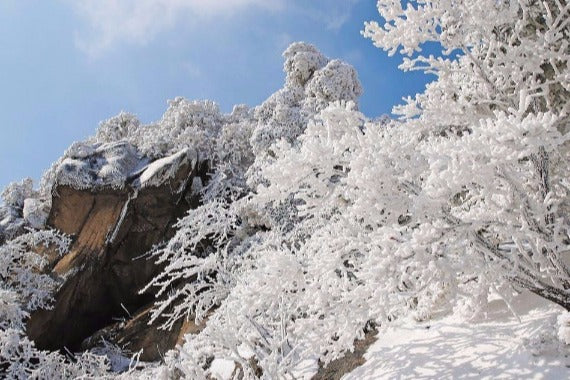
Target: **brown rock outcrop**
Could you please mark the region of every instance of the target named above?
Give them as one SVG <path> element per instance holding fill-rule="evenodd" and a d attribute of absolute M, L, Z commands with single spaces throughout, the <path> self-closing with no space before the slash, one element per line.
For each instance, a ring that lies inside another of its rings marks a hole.
<path fill-rule="evenodd" d="M 104 188 L 79 190 L 66 185 L 56 186 L 52 202 L 52 207 L 47 224 L 73 236 L 73 242 L 68 253 L 57 261 L 53 269 L 54 274 L 63 279 L 63 283 L 55 295 L 54 307 L 50 310 L 39 310 L 32 313 L 27 325 L 27 333 L 39 348 L 52 350 L 63 349 L 78 350 L 84 340 L 96 332 L 115 323 L 117 319 L 126 319 L 132 333 L 119 337 L 122 343 L 133 339 L 132 348 L 157 347 L 156 351 L 143 354 L 146 360 L 160 359 L 159 353 L 173 347 L 178 339 L 179 331 L 165 334 L 160 330 L 146 326 L 148 311 L 139 312 L 131 321 L 127 311 L 136 311 L 152 303 L 154 296 L 150 294 L 141 295 L 137 293 L 161 269 L 151 260 L 142 256 L 155 245 L 172 236 L 173 232 L 172 225 L 190 209 L 198 205 L 198 197 L 191 194 L 190 185 L 195 176 L 205 177 L 205 165 L 197 164 L 196 155 L 192 157 L 189 150 L 163 182 L 154 181 L 142 187 L 139 178 L 144 171 L 133 178 L 121 189 Z"/>

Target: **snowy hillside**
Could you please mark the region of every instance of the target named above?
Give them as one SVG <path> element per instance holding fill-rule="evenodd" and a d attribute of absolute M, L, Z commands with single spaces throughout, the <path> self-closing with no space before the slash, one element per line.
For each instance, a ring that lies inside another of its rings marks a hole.
<path fill-rule="evenodd" d="M 503 301 L 497 299 L 490 302 L 486 317 L 479 321 L 467 322 L 454 316 L 449 316 L 422 323 L 404 320 L 389 327 L 378 335 L 378 341 L 372 345 L 365 356 L 366 363 L 343 378 L 344 380 L 363 379 L 391 379 L 396 377 L 404 379 L 461 378 L 494 379 L 566 379 L 570 371 L 570 358 L 564 344 L 558 340 L 556 328 L 556 319 L 561 311 L 529 294 L 522 294 L 514 300 L 514 316 Z"/>
<path fill-rule="evenodd" d="M 212 101 L 171 100 L 161 120 L 144 126 L 133 114 L 122 113 L 101 123 L 93 137 L 73 144 L 45 174 L 37 190 L 29 179 L 13 183 L 3 192 L 0 217 L 0 373 L 9 378 L 72 378 L 81 377 L 222 379 L 364 378 L 566 378 L 570 372 L 570 155 L 570 44 L 570 5 L 557 1 L 417 1 L 403 8 L 400 1 L 379 0 L 380 23 L 368 22 L 362 34 L 382 50 L 405 53 L 402 70 L 423 70 L 437 77 L 424 91 L 393 109 L 398 118 L 370 119 L 359 111 L 358 102 L 362 89 L 355 69 L 346 62 L 325 57 L 314 45 L 295 42 L 283 52 L 285 84 L 258 107 L 237 106 L 227 115 Z M 442 46 L 441 56 L 422 56 L 419 48 L 434 41 Z"/>

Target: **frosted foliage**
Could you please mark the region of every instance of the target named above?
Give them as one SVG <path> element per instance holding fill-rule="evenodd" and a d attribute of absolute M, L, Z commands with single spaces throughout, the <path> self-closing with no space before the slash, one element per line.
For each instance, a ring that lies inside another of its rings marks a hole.
<path fill-rule="evenodd" d="M 143 291 L 152 287 L 158 287 L 157 297 L 168 291 L 168 298 L 157 303 L 151 319 L 155 320 L 160 314 L 168 318 L 165 327 L 170 328 L 179 318 L 188 318 L 192 315 L 198 321 L 202 320 L 210 310 L 224 299 L 232 283 L 232 277 L 226 266 L 230 265 L 231 257 L 228 257 L 227 247 L 238 226 L 237 216 L 233 208 L 222 201 L 215 199 L 194 210 L 190 210 L 187 216 L 178 221 L 175 226 L 178 230 L 174 237 L 163 246 L 156 247 L 151 254 L 157 258 L 157 264 L 167 264 L 164 272 L 152 280 Z M 207 239 L 213 242 L 212 246 L 206 246 Z M 181 285 L 171 290 L 176 283 Z M 195 277 L 194 281 L 188 280 Z"/>
<path fill-rule="evenodd" d="M 74 355 L 73 359 L 58 352 L 39 351 L 25 333 L 25 323 L 31 311 L 41 308 L 51 308 L 52 295 L 59 285 L 59 281 L 45 273 L 46 259 L 36 252 L 51 250 L 60 255 L 67 253 L 71 241 L 68 236 L 52 230 L 45 230 L 26 233 L 0 246 L 0 361 L 3 376 L 10 379 L 48 379 L 107 378 L 117 376 L 112 373 L 108 355 L 87 351 Z M 133 370 L 130 366 L 124 376 L 132 374 Z"/>
<path fill-rule="evenodd" d="M 293 87 L 304 86 L 305 84 L 312 76 L 315 71 L 321 69 L 329 60 L 312 45 L 302 42 L 295 42 L 289 46 L 283 54 L 285 61 L 283 70 L 286 74 L 286 85 L 289 87 Z"/>
<path fill-rule="evenodd" d="M 273 251 L 268 251 L 259 259 L 260 268 L 253 270 L 247 278 L 252 281 L 241 281 L 233 290 L 219 310 L 212 317 L 205 330 L 194 339 L 188 339 L 182 350 L 184 356 L 193 357 L 197 364 L 204 361 L 211 355 L 219 359 L 229 359 L 239 363 L 246 378 L 252 378 L 254 373 L 251 363 L 245 358 L 241 357 L 240 352 L 245 353 L 253 352 L 253 356 L 263 371 L 263 378 L 277 378 L 296 362 L 298 353 L 288 341 L 291 311 L 290 298 L 283 295 L 296 290 L 303 282 L 300 267 L 293 256 Z M 184 375 L 191 378 L 199 375 L 192 366 Z M 218 327 L 225 323 L 227 328 L 224 334 Z"/>
<path fill-rule="evenodd" d="M 314 46 L 304 43 L 294 43 L 283 54 L 286 59 L 284 70 L 287 75 L 285 87 L 271 96 L 261 105 L 255 109 L 255 115 L 258 121 L 257 126 L 253 132 L 251 142 L 256 158 L 248 173 L 249 186 L 254 187 L 267 181 L 260 174 L 263 167 L 274 161 L 276 151 L 271 147 L 282 139 L 289 143 L 296 143 L 296 139 L 301 135 L 308 122 L 331 103 L 338 101 L 354 102 L 355 106 L 362 91 L 356 72 L 352 66 L 338 60 L 330 61 L 319 52 Z"/>
<path fill-rule="evenodd" d="M 100 123 L 95 138 L 99 142 L 106 143 L 119 141 L 125 139 L 129 140 L 136 135 L 140 126 L 140 122 L 135 115 L 124 112 L 121 113 Z"/>
<path fill-rule="evenodd" d="M 351 66 L 339 60 L 331 60 L 325 67 L 318 71 L 312 79 L 307 85 L 305 90 L 306 98 L 304 102 L 304 106 L 309 109 L 320 110 L 324 108 L 330 103 L 337 101 L 351 101 L 356 102 L 362 93 L 362 88 L 357 76 L 356 70 Z"/>
<path fill-rule="evenodd" d="M 250 166 L 254 158 L 250 141 L 253 130 L 253 123 L 248 121 L 237 123 L 225 124 L 217 141 L 216 152 L 217 161 L 229 164 L 237 170 L 244 171 Z"/>
<path fill-rule="evenodd" d="M 260 106 L 256 108 L 256 116 L 259 122 L 252 139 L 252 145 L 256 154 L 267 151 L 271 144 L 284 137 L 289 142 L 293 142 L 302 132 L 308 120 L 330 103 L 337 101 L 351 101 L 356 102 L 362 91 L 356 72 L 352 66 L 338 60 L 328 61 L 314 46 L 304 43 L 294 43 L 283 53 L 286 60 L 284 69 L 287 74 L 287 79 L 284 88 L 275 93 Z"/>
<path fill-rule="evenodd" d="M 22 216 L 18 211 L 13 208 L 4 206 L 0 206 L 0 243 L 4 242 L 7 239 L 11 239 L 17 236 L 23 232 L 25 227 L 25 221 Z"/>
<path fill-rule="evenodd" d="M 317 212 L 325 212 L 336 204 L 343 205 L 342 194 L 335 191 L 341 184 L 342 178 L 346 176 L 350 169 L 349 164 L 352 153 L 359 148 L 359 138 L 363 138 L 363 133 L 360 128 L 363 123 L 363 115 L 353 110 L 354 104 L 342 104 L 338 103 L 331 106 L 317 115 L 314 122 L 309 122 L 304 134 L 299 137 L 300 146 L 292 146 L 283 142 L 275 145 L 276 159 L 272 164 L 266 166 L 263 171 L 263 175 L 270 184 L 258 186 L 257 202 L 275 202 L 283 201 L 291 194 L 302 202 L 301 209 L 306 213 L 313 215 Z"/>
<path fill-rule="evenodd" d="M 302 131 L 303 121 L 300 112 L 300 102 L 302 98 L 302 92 L 297 93 L 291 89 L 285 88 L 275 93 L 260 106 L 256 110 L 256 116 L 259 121 L 258 127 L 254 130 L 251 143 L 255 153 L 259 155 L 267 151 L 272 144 L 282 138 L 292 142 Z"/>
<path fill-rule="evenodd" d="M 29 379 L 51 379 L 55 378 L 66 379 L 89 378 L 104 378 L 110 376 L 108 358 L 87 352 L 75 356 L 75 362 L 71 362 L 63 355 L 57 352 L 41 351 L 34 347 L 34 343 L 25 336 L 21 330 L 9 329 L 0 331 L 0 340 L 2 344 L 0 350 L 0 359 L 4 367 L 3 372 L 7 378 L 20 380 Z"/>
<path fill-rule="evenodd" d="M 34 213 L 38 218 L 33 217 L 31 222 L 24 214 L 25 205 L 26 201 L 31 202 L 41 203 L 41 201 L 34 199 L 39 196 L 38 192 L 33 189 L 33 182 L 31 178 L 26 178 L 19 182 L 12 182 L 4 189 L 1 195 L 2 202 L 0 204 L 0 244 L 6 239 L 11 239 L 25 232 L 25 227 L 31 226 L 38 229 L 42 224 L 42 220 L 45 216 L 42 210 Z"/>
<path fill-rule="evenodd" d="M 207 329 L 178 355 L 167 354 L 167 365 L 156 371 L 148 369 L 134 376 L 148 377 L 173 375 L 177 371 L 196 377 L 212 373 L 206 364 L 212 356 L 237 362 L 247 378 L 254 375 L 253 363 L 258 363 L 267 379 L 290 374 L 304 357 L 321 357 L 325 363 L 352 348 L 354 337 L 360 337 L 370 317 L 365 311 L 368 306 L 359 301 L 362 278 L 355 275 L 363 262 L 359 249 L 365 249 L 345 236 L 331 242 L 321 251 L 318 247 L 336 233 L 335 229 L 325 229 L 347 207 L 344 191 L 352 157 L 356 153 L 367 121 L 357 110 L 356 100 L 361 91 L 354 69 L 339 61 L 330 61 L 311 45 L 296 42 L 284 53 L 286 77 L 284 86 L 259 107 L 236 106 L 231 114 L 222 115 L 214 102 L 175 98 L 161 120 L 153 124 L 142 126 L 134 115 L 122 113 L 101 123 L 94 137 L 72 145 L 42 178 L 40 193 L 34 192 L 30 182 L 12 186 L 6 196 L 11 227 L 17 219 L 39 229 L 44 228 L 54 183 L 81 189 L 107 187 L 122 188 L 126 183 L 151 187 L 171 177 L 173 169 L 188 161 L 209 161 L 209 178 L 194 178 L 192 191 L 201 195 L 201 205 L 177 222 L 174 237 L 155 247 L 151 254 L 165 270 L 146 286 L 159 292 L 152 316 L 156 324 L 161 316 L 166 329 L 183 317 L 207 322 Z M 77 376 L 105 377 L 116 363 L 94 353 L 86 353 L 74 363 L 66 362 L 60 354 L 37 351 L 25 336 L 23 322 L 31 310 L 50 307 L 51 294 L 60 283 L 40 270 L 48 263 L 31 250 L 29 243 L 34 235 L 25 234 L 17 239 L 9 240 L 0 250 L 5 260 L 0 295 L 3 347 L 0 354 L 12 378 L 54 377 L 57 372 Z M 255 198 L 246 180 L 252 168 L 271 180 Z M 358 314 L 357 318 L 341 306 L 348 302 Z M 310 180 L 294 179 L 295 171 L 299 175 L 310 174 Z M 336 335 L 337 323 L 347 324 L 342 333 Z M 279 166 L 286 170 L 279 175 Z"/>
<path fill-rule="evenodd" d="M 0 277 L 5 288 L 16 292 L 24 310 L 28 311 L 47 306 L 51 298 L 51 292 L 57 284 L 50 276 L 40 272 L 48 262 L 43 257 L 33 251 L 40 246 L 51 247 L 61 253 L 65 253 L 70 242 L 69 238 L 56 232 L 48 230 L 27 233 L 7 242 L 0 247 Z"/>
<path fill-rule="evenodd" d="M 156 157 L 172 154 L 187 147 L 195 148 L 203 157 L 211 157 L 215 140 L 221 127 L 222 119 L 218 106 L 213 101 L 191 101 L 178 97 L 168 102 L 169 106 L 162 118 L 157 124 L 138 129 L 139 133 L 134 143 L 145 156 Z"/>
<path fill-rule="evenodd" d="M 13 182 L 8 185 L 2 192 L 1 197 L 4 205 L 11 207 L 19 208 L 19 209 L 23 208 L 25 199 L 32 197 L 36 195 L 33 188 L 33 180 L 30 178 L 26 178 L 19 182 Z"/>
<path fill-rule="evenodd" d="M 227 123 L 236 123 L 243 122 L 247 120 L 251 121 L 253 118 L 253 110 L 245 104 L 239 104 L 233 106 L 232 111 L 229 115 L 225 115 Z"/>
<path fill-rule="evenodd" d="M 434 309 L 440 308 L 449 299 L 453 289 L 465 275 L 453 273 L 466 271 L 460 266 L 466 262 L 457 263 L 437 257 L 439 252 L 422 248 L 415 250 L 402 245 L 408 239 L 415 242 L 421 236 L 429 236 L 429 229 L 414 232 L 410 229 L 412 204 L 410 197 L 417 189 L 418 176 L 427 165 L 420 160 L 416 160 L 412 154 L 421 135 L 413 136 L 408 129 L 402 126 L 385 127 L 368 121 L 349 104 L 334 104 L 322 111 L 299 138 L 300 147 L 282 146 L 274 163 L 266 167 L 263 173 L 271 185 L 258 187 L 258 193 L 252 201 L 267 204 L 284 200 L 291 195 L 299 201 L 294 203 L 299 215 L 311 219 L 304 226 L 312 226 L 303 235 L 312 237 L 306 245 L 313 244 L 321 248 L 327 240 L 324 236 L 314 241 L 320 230 L 311 230 L 316 225 L 330 225 L 328 235 L 344 239 L 346 245 L 354 239 L 354 243 L 363 241 L 380 245 L 372 252 L 395 257 L 391 265 L 389 260 L 381 261 L 382 269 L 378 269 L 390 279 L 385 285 L 386 298 L 381 302 L 390 312 L 377 313 L 385 317 L 403 309 L 413 308 L 418 319 L 427 319 Z M 349 250 L 350 254 L 365 260 L 372 254 L 371 248 L 361 248 Z M 411 297 L 388 296 L 409 289 Z M 376 276 L 371 283 L 378 284 Z M 319 256 L 318 261 L 323 262 L 324 258 Z M 302 223 L 297 229 L 304 228 Z"/>
<path fill-rule="evenodd" d="M 378 8 L 385 24 L 368 23 L 364 34 L 372 39 L 376 45 L 393 53 L 399 48 L 412 58 L 403 60 L 402 69 L 421 70 L 436 74 L 438 79 L 427 87 L 425 92 L 395 110 L 408 118 L 407 125 L 423 127 L 424 135 L 416 145 L 414 154 L 427 164 L 427 169 L 416 180 L 412 200 L 411 218 L 432 226 L 430 246 L 439 250 L 441 256 L 453 259 L 452 251 L 464 257 L 479 257 L 481 275 L 494 282 L 506 279 L 516 286 L 528 289 L 566 308 L 570 307 L 566 290 L 570 285 L 570 271 L 564 257 L 567 247 L 569 226 L 565 212 L 568 206 L 568 126 L 569 70 L 568 61 L 569 5 L 561 2 L 493 1 L 443 1 L 409 3 L 405 9 L 397 1 L 378 1 Z M 438 41 L 447 52 L 460 52 L 457 59 L 426 57 L 416 53 L 424 42 Z"/>
<path fill-rule="evenodd" d="M 227 118 L 217 138 L 214 153 L 214 161 L 218 163 L 212 176 L 211 177 L 204 195 L 205 201 L 219 197 L 224 199 L 240 197 L 247 192 L 248 188 L 245 179 L 245 175 L 255 158 L 251 142 L 252 135 L 256 122 L 253 110 L 244 105 L 234 106 L 233 112 Z"/>
<path fill-rule="evenodd" d="M 378 291 L 378 284 L 385 283 L 385 288 L 395 292 L 396 285 L 392 274 L 402 270 L 395 256 L 383 254 L 384 236 L 373 249 L 364 232 L 332 213 L 323 211 L 348 206 L 341 196 L 350 161 L 365 136 L 362 129 L 365 122 L 363 116 L 354 109 L 354 104 L 338 104 L 325 109 L 299 138 L 300 147 L 281 146 L 275 164 L 275 172 L 268 168 L 264 173 L 272 185 L 251 200 L 260 205 L 288 202 L 291 193 L 303 202 L 290 204 L 312 219 L 297 224 L 292 230 L 278 228 L 283 222 L 270 225 L 274 232 L 261 235 L 264 242 L 250 247 L 246 256 L 251 264 L 240 266 L 241 271 L 233 271 L 234 281 L 220 307 L 209 319 L 206 329 L 196 337 L 189 338 L 182 349 L 180 369 L 189 377 L 209 375 L 209 368 L 204 374 L 202 367 L 210 357 L 235 361 L 246 377 L 253 377 L 252 356 L 266 379 L 289 376 L 303 359 L 310 357 L 319 358 L 326 364 L 353 347 L 354 339 L 363 336 L 365 324 L 376 315 L 386 317 L 382 310 L 390 297 Z M 305 237 L 292 246 L 292 237 L 304 231 Z M 330 223 L 318 222 L 317 218 L 330 221 Z M 400 303 L 406 306 L 406 296 Z M 234 254 L 235 261 L 242 258 Z M 396 300 L 391 300 L 392 305 L 398 304 Z"/>
<path fill-rule="evenodd" d="M 253 162 L 255 158 L 250 140 L 253 132 L 254 124 L 249 118 L 244 118 L 241 122 L 225 124 L 217 140 L 215 151 L 215 161 L 219 163 L 210 179 L 204 195 L 205 200 L 221 197 L 225 199 L 238 197 L 246 193 L 248 190 L 245 177 L 247 171 Z"/>
<path fill-rule="evenodd" d="M 135 147 L 125 141 L 101 144 L 100 143 L 92 144 L 79 142 L 74 144 L 66 151 L 65 156 L 57 168 L 55 177 L 58 184 L 71 186 L 75 188 L 80 189 L 107 186 L 117 188 L 123 187 L 130 173 L 139 165 L 140 157 Z"/>
<path fill-rule="evenodd" d="M 299 252 L 292 252 L 280 245 L 255 247 L 257 259 L 254 268 L 242 273 L 236 285 L 217 311 L 211 316 L 205 329 L 197 336 L 189 337 L 182 348 L 180 368 L 187 377 L 204 376 L 202 369 L 209 357 L 236 361 L 240 365 L 240 369 L 246 377 L 252 377 L 255 370 L 251 363 L 261 367 L 265 379 L 288 377 L 305 358 L 318 358 L 326 364 L 353 348 L 354 339 L 362 338 L 367 321 L 377 316 L 380 320 L 395 316 L 387 305 L 398 305 L 397 294 L 393 292 L 398 282 L 393 275 L 403 268 L 397 263 L 400 257 L 384 253 L 379 241 L 376 245 L 348 226 L 342 226 L 355 234 L 340 234 L 339 224 L 318 231 Z M 399 302 L 405 306 L 407 299 L 405 291 Z M 434 277 L 440 274 L 431 272 Z"/>
<path fill-rule="evenodd" d="M 192 180 L 192 195 L 200 195 L 200 204 L 176 223 L 174 236 L 154 247 L 150 255 L 164 270 L 144 288 L 159 293 L 151 317 L 167 329 L 183 318 L 205 323 L 205 328 L 166 356 L 166 364 L 137 373 L 144 378 L 167 377 L 208 378 L 218 376 L 220 363 L 229 363 L 236 378 L 292 378 L 307 361 L 326 364 L 354 348 L 354 343 L 372 326 L 410 317 L 422 322 L 449 312 L 474 320 L 485 318 L 490 297 L 498 294 L 509 307 L 512 297 L 526 289 L 569 310 L 570 271 L 568 267 L 569 238 L 568 105 L 569 81 L 568 49 L 569 5 L 555 1 L 414 1 L 379 0 L 378 7 L 383 23 L 368 23 L 363 34 L 392 55 L 399 50 L 406 55 L 400 68 L 434 73 L 436 79 L 419 94 L 394 109 L 403 119 L 368 119 L 358 111 L 357 100 L 362 91 L 355 70 L 346 63 L 324 57 L 313 45 L 294 43 L 284 53 L 285 86 L 253 110 L 241 105 L 223 116 L 215 103 L 176 98 L 158 123 L 140 127 L 133 115 L 121 114 L 101 124 L 97 137 L 88 142 L 75 144 L 47 178 L 57 178 L 78 187 L 122 183 L 133 171 L 149 183 L 157 183 L 190 151 L 200 163 L 208 159 L 209 176 Z M 6 262 L 0 296 L 3 344 L 0 355 L 19 358 L 12 347 L 28 347 L 20 323 L 30 308 L 49 306 L 49 290 L 58 284 L 31 269 L 37 259 L 19 239 L 2 246 Z M 22 184 L 10 190 L 11 204 L 33 210 L 34 200 Z M 421 56 L 425 42 L 439 42 L 445 51 L 442 57 Z M 558 318 L 559 339 L 568 344 L 568 313 Z M 20 259 L 26 271 L 18 273 L 11 263 Z M 17 219 L 20 211 L 5 207 L 3 212 Z M 142 169 L 147 157 L 155 162 Z"/>
<path fill-rule="evenodd" d="M 366 226 L 370 228 L 412 223 L 410 212 L 416 207 L 420 208 L 421 204 L 414 205 L 411 196 L 419 191 L 419 186 L 423 172 L 427 168 L 427 164 L 423 158 L 415 153 L 416 146 L 422 138 L 421 132 L 413 126 L 403 125 L 393 125 L 383 126 L 369 123 L 365 131 L 366 138 L 362 139 L 362 143 L 351 163 L 351 170 L 348 174 L 346 196 L 351 202 L 351 213 Z M 427 214 L 428 210 L 418 210 L 417 218 Z"/>
<path fill-rule="evenodd" d="M 39 192 L 41 196 L 47 199 L 50 204 L 51 202 L 51 198 L 54 185 L 56 181 L 57 171 L 61 163 L 65 158 L 65 156 L 61 156 L 57 161 L 53 162 L 50 166 L 42 175 L 39 186 Z"/>
<path fill-rule="evenodd" d="M 406 106 L 394 108 L 404 115 L 412 116 L 421 110 L 423 117 L 435 123 L 456 118 L 464 122 L 473 113 L 490 115 L 494 109 L 507 111 L 511 108 L 518 108 L 520 112 L 529 111 L 549 111 L 558 112 L 566 106 L 570 95 L 570 77 L 568 73 L 568 3 L 553 1 L 537 2 L 524 0 L 503 1 L 487 0 L 474 2 L 445 0 L 435 1 L 418 1 L 415 7 L 409 2 L 404 10 L 397 1 L 381 0 L 378 4 L 378 9 L 385 22 L 382 26 L 376 22 L 367 23 L 364 35 L 372 39 L 375 45 L 393 54 L 398 50 L 412 57 L 404 60 L 401 67 L 405 70 L 422 70 L 436 74 L 440 79 L 429 86 L 427 91 L 407 101 Z M 421 50 L 422 43 L 432 41 L 440 43 L 447 53 L 460 52 L 461 56 L 458 60 L 413 54 Z"/>

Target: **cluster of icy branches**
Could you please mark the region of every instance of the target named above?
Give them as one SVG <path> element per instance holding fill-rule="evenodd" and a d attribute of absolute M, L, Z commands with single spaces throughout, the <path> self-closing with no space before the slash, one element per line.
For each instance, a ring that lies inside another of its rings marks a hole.
<path fill-rule="evenodd" d="M 508 305 L 511 296 L 526 289 L 570 310 L 570 222 L 568 218 L 568 102 L 570 92 L 568 59 L 569 5 L 554 1 L 418 1 L 403 7 L 400 1 L 379 1 L 379 10 L 385 24 L 369 23 L 364 33 L 383 49 L 410 54 L 401 67 L 406 70 L 424 70 L 438 77 L 424 92 L 395 110 L 403 120 L 384 123 L 370 121 L 357 111 L 352 95 L 319 104 L 311 100 L 318 82 L 309 73 L 319 67 L 333 67 L 312 50 L 299 51 L 300 63 L 287 56 L 298 48 L 294 45 L 286 53 L 287 86 L 255 111 L 264 127 L 254 129 L 252 141 L 255 160 L 246 175 L 252 192 L 224 208 L 233 214 L 225 223 L 200 209 L 205 224 L 230 231 L 228 236 L 195 227 L 197 213 L 181 222 L 177 250 L 170 246 L 156 252 L 162 258 L 172 256 L 178 279 L 185 270 L 197 280 L 173 317 L 203 318 L 208 315 L 196 289 L 202 289 L 212 306 L 205 330 L 188 339 L 172 363 L 189 377 L 212 375 L 216 360 L 235 362 L 235 374 L 268 378 L 294 377 L 304 360 L 315 359 L 325 364 L 348 351 L 369 326 L 386 323 L 407 313 L 422 321 L 440 313 L 456 311 L 468 318 L 480 318 L 490 293 L 501 295 Z M 195 249 L 210 236 L 214 236 L 215 267 Z M 444 51 L 442 57 L 425 57 L 417 52 L 425 42 L 440 42 Z M 276 99 L 291 106 L 266 110 Z M 562 318 L 561 338 L 567 335 L 566 319 Z"/>

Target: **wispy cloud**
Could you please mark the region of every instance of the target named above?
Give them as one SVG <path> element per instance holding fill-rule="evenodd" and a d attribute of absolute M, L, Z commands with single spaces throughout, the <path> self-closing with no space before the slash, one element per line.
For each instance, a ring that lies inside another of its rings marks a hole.
<path fill-rule="evenodd" d="M 76 31 L 75 39 L 77 47 L 92 57 L 96 57 L 119 44 L 128 44 L 143 45 L 153 40 L 159 33 L 173 29 L 182 22 L 190 22 L 197 24 L 206 22 L 214 28 L 217 18 L 223 18 L 254 9 L 276 10 L 283 16 L 289 12 L 298 16 L 307 17 L 333 31 L 340 29 L 349 19 L 352 9 L 360 0 L 61 0 L 70 5 L 79 17 L 82 25 L 81 30 Z"/>
<path fill-rule="evenodd" d="M 76 41 L 78 47 L 91 56 L 97 56 L 112 47 L 117 43 L 144 44 L 150 41 L 159 33 L 173 27 L 180 21 L 185 19 L 202 20 L 224 15 L 230 15 L 236 12 L 251 8 L 278 9 L 282 8 L 284 0 L 63 0 L 68 2 L 85 24 L 85 29 L 77 32 Z"/>
<path fill-rule="evenodd" d="M 333 31 L 337 31 L 349 20 L 353 8 L 360 0 L 328 0 L 326 1 L 298 1 L 300 9 L 311 17 L 320 22 L 328 29 Z"/>
<path fill-rule="evenodd" d="M 189 61 L 182 63 L 182 66 L 185 71 L 189 76 L 191 78 L 199 78 L 202 74 L 202 69 L 196 64 L 190 61 Z"/>

